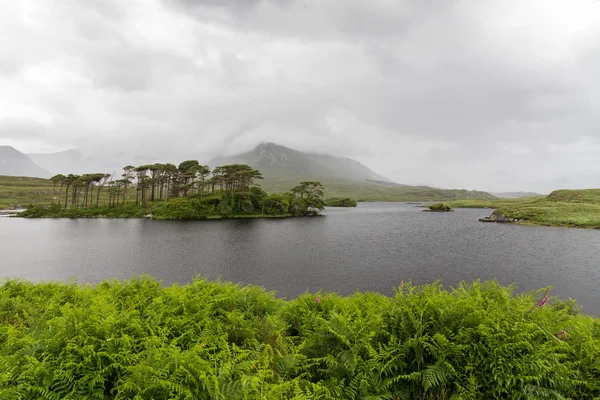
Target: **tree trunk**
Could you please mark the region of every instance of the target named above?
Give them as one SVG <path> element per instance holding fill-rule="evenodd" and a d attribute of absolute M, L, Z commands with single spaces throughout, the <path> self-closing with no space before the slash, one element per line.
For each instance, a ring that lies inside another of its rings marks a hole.
<path fill-rule="evenodd" d="M 66 189 L 65 198 L 65 209 L 67 208 L 68 196 L 70 185 L 67 185 Z"/>

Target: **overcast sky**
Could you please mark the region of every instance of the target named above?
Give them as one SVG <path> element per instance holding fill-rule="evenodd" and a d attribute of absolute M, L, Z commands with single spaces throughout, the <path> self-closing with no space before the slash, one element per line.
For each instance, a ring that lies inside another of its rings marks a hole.
<path fill-rule="evenodd" d="M 560 187 L 600 187 L 600 0 L 189 0 L 0 0 L 0 145 L 12 145 L 24 152 L 46 152 L 78 147 L 84 151 L 144 155 L 177 161 L 190 156 L 205 161 L 218 154 L 231 154 L 248 149 L 265 140 L 297 148 L 352 157 L 398 182 L 486 190 L 533 190 L 544 192 Z"/>

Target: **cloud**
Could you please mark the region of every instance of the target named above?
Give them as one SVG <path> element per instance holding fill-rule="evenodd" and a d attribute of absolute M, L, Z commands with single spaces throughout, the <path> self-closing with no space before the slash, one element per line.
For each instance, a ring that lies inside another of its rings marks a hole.
<path fill-rule="evenodd" d="M 600 75 L 600 3 L 589 0 L 545 0 L 492 2 L 413 0 L 165 0 L 40 2 L 25 0 L 0 4 L 0 117 L 28 121 L 31 126 L 0 130 L 0 139 L 4 144 L 20 132 L 39 144 L 67 147 L 76 146 L 89 151 L 177 160 L 190 157 L 206 160 L 215 155 L 246 150 L 264 139 L 307 150 L 352 156 L 400 182 L 496 190 L 546 190 L 553 185 L 600 185 L 594 159 L 600 151 L 596 144 L 600 137 Z"/>
<path fill-rule="evenodd" d="M 24 118 L 12 117 L 0 118 L 0 137 L 7 139 L 43 139 L 46 129 L 44 125 L 32 120 Z"/>

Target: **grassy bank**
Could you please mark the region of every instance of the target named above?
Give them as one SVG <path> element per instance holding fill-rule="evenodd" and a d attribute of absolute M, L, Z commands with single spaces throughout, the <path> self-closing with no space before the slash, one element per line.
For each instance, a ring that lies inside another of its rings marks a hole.
<path fill-rule="evenodd" d="M 495 209 L 506 206 L 510 206 L 520 204 L 525 204 L 533 202 L 541 198 L 511 198 L 509 199 L 500 199 L 484 200 L 486 199 L 479 200 L 475 199 L 469 200 L 459 200 L 446 202 L 444 203 L 448 205 L 453 208 L 484 208 Z"/>
<path fill-rule="evenodd" d="M 581 314 L 574 301 L 551 298 L 542 307 L 538 304 L 545 291 L 514 295 L 514 287 L 504 287 L 495 282 L 463 284 L 448 292 L 435 284 L 419 287 L 402 284 L 393 298 L 373 293 L 357 293 L 345 298 L 332 293 L 305 294 L 291 301 L 279 300 L 259 287 L 214 283 L 198 279 L 189 285 L 164 287 L 148 277 L 122 282 L 109 280 L 94 287 L 70 284 L 6 281 L 0 288 L 0 399 L 61 399 L 72 398 L 105 399 L 482 399 L 553 398 L 592 399 L 600 395 L 600 319 Z"/>
<path fill-rule="evenodd" d="M 488 201 L 470 200 L 445 203 L 454 208 L 488 208 L 495 209 L 491 218 L 502 216 L 521 224 L 591 228 L 600 228 L 600 189 L 586 189 L 582 190 L 558 190 L 545 197 L 514 199 L 501 199 Z"/>

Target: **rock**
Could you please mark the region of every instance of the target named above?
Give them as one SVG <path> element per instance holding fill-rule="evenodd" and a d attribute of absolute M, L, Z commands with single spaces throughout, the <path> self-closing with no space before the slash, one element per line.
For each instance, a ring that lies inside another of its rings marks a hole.
<path fill-rule="evenodd" d="M 143 217 L 145 219 L 153 219 L 153 215 L 152 214 L 148 214 Z"/>
<path fill-rule="evenodd" d="M 491 216 L 482 218 L 479 219 L 480 222 L 487 222 L 508 223 L 513 223 L 518 221 L 514 219 L 509 217 L 506 217 L 502 215 L 498 215 L 492 214 Z"/>

